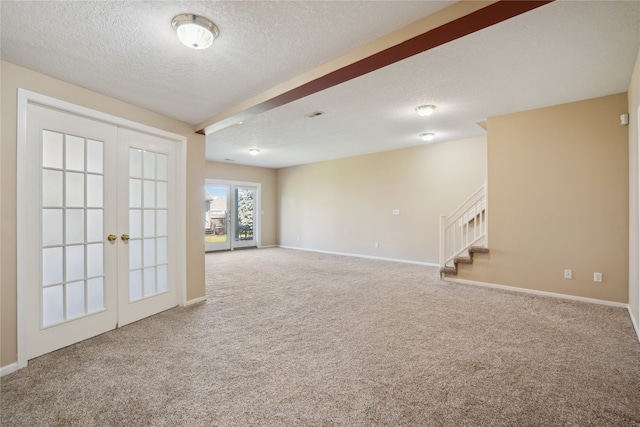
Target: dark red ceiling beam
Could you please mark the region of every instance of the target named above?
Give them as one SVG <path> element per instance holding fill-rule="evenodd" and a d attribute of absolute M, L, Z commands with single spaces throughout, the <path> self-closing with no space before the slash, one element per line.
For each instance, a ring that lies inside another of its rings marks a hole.
<path fill-rule="evenodd" d="M 526 0 L 502 0 L 454 20 L 386 49 L 341 68 L 253 106 L 244 111 L 255 114 L 259 114 L 361 76 L 368 73 L 478 31 L 542 6 L 552 2 L 553 0 L 530 1 Z M 196 133 L 205 134 L 205 130 L 201 129 Z"/>

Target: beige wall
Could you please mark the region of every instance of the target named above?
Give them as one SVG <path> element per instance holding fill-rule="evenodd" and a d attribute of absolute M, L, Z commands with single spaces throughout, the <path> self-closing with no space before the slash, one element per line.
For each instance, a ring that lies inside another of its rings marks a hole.
<path fill-rule="evenodd" d="M 628 221 L 629 217 L 628 146 L 628 128 L 620 125 L 619 116 L 628 110 L 626 93 L 491 118 L 488 122 L 489 254 L 476 256 L 473 266 L 461 266 L 459 278 L 624 303 L 628 300 Z M 573 280 L 563 280 L 563 269 L 573 269 Z M 593 283 L 593 272 L 603 272 L 603 283 Z"/>
<path fill-rule="evenodd" d="M 191 299 L 204 296 L 204 244 L 202 238 L 202 197 L 201 190 L 204 179 L 204 137 L 193 133 L 192 126 L 134 106 L 2 61 L 1 70 L 1 130 L 2 142 L 0 147 L 2 196 L 1 229 L 1 313 L 0 366 L 5 366 L 17 361 L 16 282 L 16 130 L 17 106 L 17 89 L 21 88 L 171 132 L 187 136 L 187 187 L 186 191 L 187 217 L 187 298 Z"/>
<path fill-rule="evenodd" d="M 438 263 L 439 214 L 448 214 L 483 184 L 486 178 L 486 139 L 477 138 L 423 146 L 369 155 L 286 168 L 277 171 L 278 185 L 280 245 L 284 246 L 431 263 Z M 400 216 L 391 215 L 395 208 L 400 210 Z M 379 242 L 379 248 L 374 247 L 375 242 Z"/>
<path fill-rule="evenodd" d="M 629 135 L 629 211 L 630 218 L 629 229 L 629 306 L 638 334 L 640 334 L 640 281 L 639 272 L 640 243 L 639 238 L 640 233 L 639 222 L 640 217 L 639 202 L 639 153 L 638 146 L 640 142 L 639 130 L 640 114 L 640 50 L 639 50 L 628 91 Z"/>
<path fill-rule="evenodd" d="M 276 197 L 276 170 L 274 169 L 239 165 L 217 162 L 206 162 L 206 170 L 205 175 L 207 179 L 261 183 L 261 208 L 262 212 L 261 221 L 261 246 L 272 246 L 278 244 L 277 233 L 277 224 L 276 219 L 278 215 Z"/>

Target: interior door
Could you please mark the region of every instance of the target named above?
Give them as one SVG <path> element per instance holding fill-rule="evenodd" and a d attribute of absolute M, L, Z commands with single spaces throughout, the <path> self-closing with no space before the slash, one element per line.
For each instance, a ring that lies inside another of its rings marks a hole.
<path fill-rule="evenodd" d="M 230 217 L 231 194 L 230 185 L 222 184 L 207 184 L 205 188 L 205 251 L 226 250 L 232 249 L 231 248 Z"/>
<path fill-rule="evenodd" d="M 119 296 L 118 301 L 119 323 L 122 326 L 178 305 L 178 292 L 174 261 L 176 257 L 175 243 L 177 234 L 175 229 L 176 204 L 168 202 L 175 199 L 176 167 L 175 169 L 176 144 L 171 141 L 147 134 L 126 129 L 119 129 L 119 186 L 120 202 L 118 212 L 118 238 L 120 242 L 118 263 L 119 279 Z"/>
<path fill-rule="evenodd" d="M 111 167 L 116 160 L 117 127 L 36 105 L 30 104 L 28 108 L 26 158 L 30 160 L 26 166 L 29 178 L 26 187 L 27 218 L 30 233 L 19 236 L 33 251 L 33 260 L 19 274 L 25 275 L 27 308 L 25 317 L 26 336 L 26 354 L 29 359 L 113 329 L 117 323 L 117 307 L 116 242 L 108 240 L 107 235 L 116 231 L 116 201 L 115 170 Z"/>
<path fill-rule="evenodd" d="M 178 146 L 175 142 L 148 134 L 125 129 L 103 122 L 29 103 L 27 109 L 24 164 L 26 183 L 20 193 L 27 227 L 21 227 L 18 255 L 20 292 L 24 292 L 21 304 L 25 327 L 25 361 L 175 306 L 179 303 L 177 241 L 183 241 L 177 233 L 179 210 L 176 191 Z"/>

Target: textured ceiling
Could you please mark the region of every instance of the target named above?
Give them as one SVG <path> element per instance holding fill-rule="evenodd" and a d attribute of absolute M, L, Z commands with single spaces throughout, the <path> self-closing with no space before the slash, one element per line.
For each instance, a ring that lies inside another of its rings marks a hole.
<path fill-rule="evenodd" d="M 1 0 L 1 59 L 193 124 L 201 122 L 255 95 L 380 37 L 444 7 L 452 2 L 385 1 L 69 1 L 11 1 Z M 171 25 L 172 17 L 185 12 L 203 15 L 214 21 L 221 31 L 210 49 L 199 51 L 186 48 L 178 41 Z"/>
<path fill-rule="evenodd" d="M 353 80 L 267 112 L 244 122 L 208 135 L 207 157 L 218 160 L 231 159 L 241 163 L 280 167 L 421 145 L 418 135 L 425 132 L 436 132 L 434 143 L 484 135 L 485 131 L 476 124 L 493 116 L 622 92 L 626 92 L 640 43 L 640 2 L 555 2 Z M 434 104 L 438 107 L 431 117 L 419 117 L 413 109 L 421 104 Z M 252 147 L 261 149 L 260 158 L 252 158 L 247 150 Z M 311 119 L 305 114 L 322 110 L 324 115 Z"/>
<path fill-rule="evenodd" d="M 640 1 L 557 1 L 483 30 L 334 87 L 258 115 L 207 136 L 207 159 L 271 167 L 279 167 L 420 145 L 417 135 L 428 130 L 437 133 L 436 143 L 484 134 L 477 123 L 491 116 L 626 91 L 640 43 Z M 151 1 L 44 1 L 0 1 L 2 59 L 196 125 L 248 99 L 444 7 L 452 2 L 356 1 L 217 1 L 197 2 Z M 209 50 L 199 51 L 187 49 L 178 42 L 170 25 L 171 17 L 184 12 L 202 14 L 214 20 L 222 33 Z M 418 118 L 413 108 L 426 102 L 439 106 L 429 118 Z M 247 153 L 252 146 L 262 150 L 255 158 Z M 306 115 L 321 110 L 324 114 L 311 120 Z"/>

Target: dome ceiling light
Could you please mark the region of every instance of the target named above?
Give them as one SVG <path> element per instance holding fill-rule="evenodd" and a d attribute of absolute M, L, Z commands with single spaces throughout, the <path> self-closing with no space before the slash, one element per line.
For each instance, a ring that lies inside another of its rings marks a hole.
<path fill-rule="evenodd" d="M 212 45 L 214 39 L 219 35 L 219 29 L 213 22 L 206 18 L 198 15 L 190 14 L 181 14 L 174 17 L 172 21 L 172 25 L 180 41 L 186 46 L 193 49 L 205 49 Z"/>
<path fill-rule="evenodd" d="M 435 136 L 435 134 L 433 133 L 424 133 L 420 135 L 420 137 L 422 141 L 429 142 L 433 140 Z"/>
<path fill-rule="evenodd" d="M 417 113 L 421 116 L 428 116 L 432 114 L 436 108 L 434 105 L 424 105 L 416 108 Z"/>

